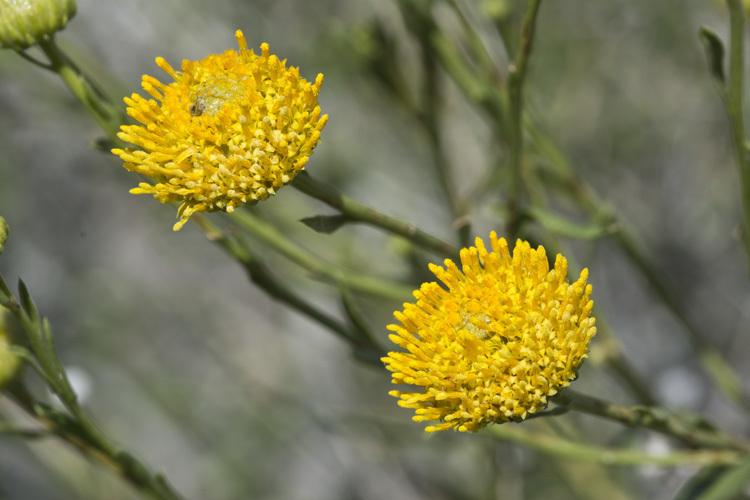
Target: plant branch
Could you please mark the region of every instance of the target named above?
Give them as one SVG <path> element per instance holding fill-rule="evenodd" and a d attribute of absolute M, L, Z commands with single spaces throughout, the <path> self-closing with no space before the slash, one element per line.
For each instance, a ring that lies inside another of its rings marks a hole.
<path fill-rule="evenodd" d="M 746 135 L 744 120 L 744 85 L 743 81 L 744 65 L 744 12 L 741 0 L 727 0 L 730 19 L 729 79 L 726 103 L 731 125 L 733 141 L 737 158 L 740 180 L 740 190 L 743 213 L 742 238 L 748 262 L 748 270 L 750 274 L 750 165 L 745 145 Z"/>
<path fill-rule="evenodd" d="M 649 429 L 672 437 L 691 447 L 728 449 L 745 453 L 750 452 L 750 442 L 745 441 L 713 429 L 709 424 L 697 416 L 685 417 L 672 413 L 660 408 L 642 406 L 624 407 L 615 405 L 608 402 L 567 389 L 556 395 L 553 400 L 558 404 L 565 405 L 570 409 L 612 420 L 631 426 Z"/>
<path fill-rule="evenodd" d="M 441 255 L 459 260 L 459 250 L 451 244 L 429 234 L 421 230 L 414 225 L 395 219 L 342 194 L 330 187 L 316 180 L 304 171 L 296 175 L 291 185 L 300 191 L 327 204 L 349 218 L 353 221 L 366 223 L 403 237 L 417 245 Z"/>
<path fill-rule="evenodd" d="M 523 148 L 523 87 L 532 46 L 537 15 L 542 0 L 528 0 L 526 11 L 523 19 L 519 45 L 515 61 L 509 68 L 508 95 L 509 101 L 508 107 L 509 119 L 509 155 L 510 181 L 507 205 L 508 215 L 508 224 L 507 233 L 510 240 L 514 240 L 518 233 L 521 220 L 520 200 L 523 187 L 522 178 Z"/>
<path fill-rule="evenodd" d="M 741 454 L 734 451 L 716 450 L 707 450 L 680 452 L 674 452 L 663 455 L 654 455 L 638 451 L 600 447 L 580 443 L 545 434 L 525 431 L 513 424 L 504 424 L 490 426 L 487 431 L 493 438 L 503 441 L 518 443 L 542 453 L 564 459 L 587 461 L 599 463 L 605 465 L 624 465 L 641 466 L 646 465 L 673 466 L 696 465 L 701 466 L 724 465 L 733 465 L 741 462 Z"/>
<path fill-rule="evenodd" d="M 332 283 L 340 283 L 352 289 L 375 296 L 393 300 L 403 301 L 411 297 L 413 287 L 405 285 L 392 283 L 334 266 L 311 254 L 286 237 L 274 227 L 253 214 L 249 209 L 235 210 L 229 218 L 238 224 L 249 233 L 272 247 L 278 252 L 305 269 L 315 278 Z"/>
<path fill-rule="evenodd" d="M 96 86 L 75 64 L 60 48 L 57 44 L 53 36 L 46 40 L 41 41 L 39 45 L 50 61 L 50 69 L 58 74 L 71 91 L 85 106 L 100 125 L 110 140 L 114 143 L 119 145 L 124 143 L 117 137 L 121 124 L 125 122 L 125 117 L 104 95 Z"/>
<path fill-rule="evenodd" d="M 372 347 L 359 337 L 345 324 L 321 311 L 301 297 L 289 287 L 275 278 L 267 267 L 249 246 L 230 236 L 212 223 L 203 214 L 196 214 L 191 218 L 203 231 L 208 239 L 221 247 L 243 266 L 254 283 L 275 299 L 287 305 L 331 330 L 338 336 L 358 349 L 368 349 Z"/>
<path fill-rule="evenodd" d="M 84 454 L 113 470 L 147 497 L 154 500 L 177 500 L 181 498 L 160 474 L 153 474 L 144 464 L 127 452 L 111 442 L 96 426 L 80 406 L 56 352 L 52 340 L 52 332 L 48 322 L 41 318 L 26 288 L 21 281 L 19 288 L 21 300 L 17 300 L 12 294 L 7 294 L 4 286 L 0 298 L 0 303 L 7 307 L 22 325 L 38 363 L 36 368 L 44 371 L 42 375 L 52 393 L 56 395 L 63 404 L 67 413 L 36 402 L 20 381 L 15 381 L 9 388 L 10 393 L 21 408 L 45 426 L 48 430 L 75 447 Z"/>

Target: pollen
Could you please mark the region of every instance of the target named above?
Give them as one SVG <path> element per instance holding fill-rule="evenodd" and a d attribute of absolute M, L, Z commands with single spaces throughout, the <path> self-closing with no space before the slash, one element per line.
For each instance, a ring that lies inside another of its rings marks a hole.
<path fill-rule="evenodd" d="M 236 33 L 239 51 L 232 50 L 197 61 L 183 60 L 180 71 L 175 70 L 161 57 L 155 63 L 175 81 L 166 84 L 151 76 L 143 75 L 142 88 L 151 98 L 135 94 L 125 98 L 128 115 L 142 125 L 123 125 L 117 137 L 137 147 L 111 150 L 123 160 L 125 169 L 147 176 L 150 182 L 141 182 L 131 193 L 152 195 L 162 203 L 180 203 L 174 230 L 179 230 L 196 212 L 231 211 L 243 205 L 256 203 L 275 193 L 304 169 L 329 117 L 322 114 L 317 100 L 324 76 L 320 73 L 313 84 L 301 77 L 298 68 L 286 66 L 286 62 L 271 54 L 268 44 L 261 44 L 259 55 L 248 49 L 244 36 L 239 29 Z"/>
<path fill-rule="evenodd" d="M 567 283 L 567 260 L 558 254 L 551 270 L 544 248 L 532 249 L 528 242 L 518 240 L 511 255 L 506 240 L 490 234 L 491 250 L 487 250 L 482 240 L 477 237 L 475 247 L 461 249 L 461 270 L 448 258 L 443 267 L 431 265 L 430 270 L 443 283 L 429 282 L 414 292 L 416 303 L 406 303 L 403 310 L 394 314 L 400 325 L 390 325 L 390 340 L 404 351 L 390 353 L 382 359 L 392 376 L 392 383 L 411 387 L 390 392 L 402 407 L 415 409 L 414 421 L 437 422 L 424 430 L 431 432 L 451 429 L 463 432 L 474 432 L 490 424 L 521 420 L 546 408 L 549 398 L 570 384 L 587 354 L 589 342 L 596 333 L 595 320 L 590 314 L 593 306 L 591 285 L 586 284 L 588 272 L 585 268 L 573 284 Z"/>

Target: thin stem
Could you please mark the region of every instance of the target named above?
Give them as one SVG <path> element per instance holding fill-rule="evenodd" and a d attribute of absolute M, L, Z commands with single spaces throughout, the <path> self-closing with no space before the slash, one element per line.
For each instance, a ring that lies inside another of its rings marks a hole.
<path fill-rule="evenodd" d="M 729 83 L 727 94 L 727 109 L 731 122 L 732 136 L 738 163 L 740 178 L 740 189 L 743 212 L 742 238 L 748 261 L 748 270 L 750 274 L 750 165 L 745 145 L 744 104 L 743 88 L 744 56 L 744 12 L 741 0 L 727 0 L 730 19 Z"/>
<path fill-rule="evenodd" d="M 299 172 L 291 184 L 298 190 L 331 206 L 354 221 L 366 223 L 403 237 L 417 245 L 441 255 L 455 259 L 459 259 L 459 252 L 457 248 L 450 244 L 421 230 L 414 225 L 395 219 L 342 194 L 330 187 L 316 180 L 306 172 Z"/>
<path fill-rule="evenodd" d="M 508 87 L 509 139 L 509 146 L 510 152 L 509 165 L 511 174 L 507 206 L 508 214 L 508 225 L 507 232 L 510 239 L 515 239 L 521 222 L 520 203 L 522 188 L 523 130 L 523 87 L 532 46 L 537 15 L 542 0 L 528 0 L 528 4 L 523 18 L 519 45 L 514 64 L 510 66 Z"/>
<path fill-rule="evenodd" d="M 733 465 L 741 462 L 741 455 L 735 451 L 717 450 L 707 450 L 680 452 L 675 452 L 664 455 L 654 455 L 637 451 L 599 447 L 576 442 L 545 434 L 524 431 L 516 425 L 510 424 L 489 426 L 487 433 L 497 440 L 517 443 L 545 454 L 568 460 L 577 460 L 594 462 L 606 465 L 625 465 L 640 466 L 647 465 L 670 466 L 699 465 L 697 466 Z"/>
<path fill-rule="evenodd" d="M 298 295 L 290 288 L 275 278 L 264 263 L 251 250 L 248 246 L 231 237 L 209 221 L 207 217 L 197 214 L 191 218 L 203 231 L 208 239 L 220 246 L 237 260 L 245 269 L 254 283 L 264 290 L 271 296 L 326 327 L 348 342 L 359 345 L 359 340 L 346 325 L 316 308 Z"/>
<path fill-rule="evenodd" d="M 51 328 L 46 320 L 42 319 L 25 285 L 20 281 L 20 303 L 9 291 L 0 297 L 4 303 L 22 326 L 38 363 L 36 367 L 41 370 L 49 388 L 61 401 L 69 413 L 64 413 L 48 406 L 37 403 L 19 380 L 15 381 L 8 389 L 21 408 L 47 426 L 51 431 L 83 452 L 116 471 L 140 491 L 155 500 L 179 500 L 179 495 L 172 489 L 161 475 L 152 473 L 137 459 L 111 442 L 96 426 L 79 405 L 75 394 L 54 348 Z"/>
<path fill-rule="evenodd" d="M 739 378 L 723 358 L 717 348 L 707 343 L 702 334 L 688 314 L 686 308 L 672 287 L 667 282 L 663 275 L 650 261 L 637 243 L 633 232 L 612 214 L 613 210 L 603 202 L 587 182 L 578 175 L 566 156 L 553 141 L 529 121 L 526 127 L 535 149 L 545 157 L 549 166 L 555 175 L 559 177 L 559 184 L 564 187 L 572 200 L 594 219 L 603 216 L 611 218 L 613 222 L 620 225 L 619 230 L 613 234 L 612 238 L 628 258 L 631 264 L 639 271 L 662 302 L 682 325 L 699 357 L 702 366 L 711 379 L 730 400 L 739 405 L 748 406 Z"/>
<path fill-rule="evenodd" d="M 570 409 L 620 422 L 629 426 L 646 428 L 675 438 L 689 446 L 696 447 L 717 448 L 733 450 L 745 453 L 750 452 L 750 443 L 748 442 L 712 429 L 705 421 L 694 416 L 692 420 L 685 417 L 680 417 L 663 409 L 643 406 L 626 407 L 618 406 L 602 400 L 567 389 L 556 395 L 554 401 L 559 404 L 567 405 Z"/>
<path fill-rule="evenodd" d="M 46 70 L 55 71 L 55 69 L 52 65 L 41 62 L 24 51 L 18 50 L 17 54 L 26 60 L 35 65 Z"/>
<path fill-rule="evenodd" d="M 152 473 L 139 461 L 133 456 L 109 443 L 103 438 L 93 438 L 90 432 L 90 426 L 82 425 L 77 416 L 72 417 L 60 411 L 45 405 L 35 403 L 32 397 L 22 384 L 16 383 L 9 388 L 9 393 L 20 408 L 43 425 L 46 429 L 77 449 L 82 454 L 93 459 L 121 476 L 147 498 L 154 500 L 181 500 L 181 496 L 173 490 L 162 475 Z"/>
<path fill-rule="evenodd" d="M 109 101 L 104 95 L 93 83 L 73 62 L 60 48 L 53 37 L 39 43 L 40 47 L 50 60 L 51 69 L 59 75 L 72 92 L 85 106 L 97 121 L 105 132 L 108 138 L 116 144 L 124 144 L 116 137 L 119 129 L 125 118 Z"/>
<path fill-rule="evenodd" d="M 375 296 L 393 300 L 403 301 L 411 297 L 413 288 L 402 284 L 396 284 L 336 267 L 311 254 L 286 237 L 272 225 L 253 215 L 252 211 L 243 209 L 234 211 L 230 218 L 255 237 L 272 246 L 275 250 L 311 273 L 313 277 L 332 283 L 341 283 L 349 288 Z"/>

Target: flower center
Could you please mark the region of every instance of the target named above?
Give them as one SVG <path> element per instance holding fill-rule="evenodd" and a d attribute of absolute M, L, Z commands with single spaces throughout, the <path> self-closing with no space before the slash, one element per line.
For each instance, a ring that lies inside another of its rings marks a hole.
<path fill-rule="evenodd" d="M 237 75 L 228 76 L 226 75 L 212 75 L 191 88 L 190 96 L 191 104 L 189 108 L 191 116 L 200 116 L 206 114 L 210 116 L 215 116 L 226 104 L 233 104 L 241 100 L 245 95 L 247 87 L 245 83 L 247 76 L 237 78 Z"/>

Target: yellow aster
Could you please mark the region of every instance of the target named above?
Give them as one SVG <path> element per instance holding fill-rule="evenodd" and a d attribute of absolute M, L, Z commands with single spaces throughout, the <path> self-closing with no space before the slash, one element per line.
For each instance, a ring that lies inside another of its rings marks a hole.
<path fill-rule="evenodd" d="M 415 292 L 416 304 L 406 303 L 403 311 L 394 314 L 401 325 L 390 325 L 390 340 L 409 352 L 391 352 L 381 360 L 392 373 L 392 383 L 419 386 L 419 390 L 396 390 L 389 393 L 399 399 L 399 406 L 415 409 L 414 421 L 435 421 L 440 423 L 426 428 L 427 432 L 451 429 L 474 432 L 493 422 L 518 421 L 545 408 L 548 398 L 569 385 L 576 377 L 578 368 L 586 356 L 589 342 L 596 332 L 595 319 L 589 316 L 594 303 L 590 300 L 591 286 L 586 284 L 588 272 L 585 268 L 575 283 L 567 284 L 567 260 L 559 254 L 551 271 L 543 246 L 533 250 L 527 242 L 518 240 L 511 256 L 506 241 L 491 232 L 491 251 L 487 251 L 481 238 L 476 239 L 476 247 L 463 248 L 460 253 L 462 271 L 450 260 L 445 260 L 445 268 L 430 264 L 430 269 L 445 286 L 435 282 L 425 283 Z"/>
<path fill-rule="evenodd" d="M 240 51 L 229 50 L 219 55 L 211 55 L 200 61 L 182 61 L 182 71 L 176 71 L 161 57 L 155 63 L 175 80 L 167 85 L 148 75 L 143 76 L 143 89 L 155 99 L 147 99 L 137 94 L 125 99 L 128 114 L 143 125 L 122 126 L 118 137 L 141 148 L 115 149 L 111 151 L 125 161 L 124 168 L 154 178 L 154 184 L 144 182 L 130 192 L 151 194 L 162 203 L 180 202 L 175 230 L 180 229 L 195 212 L 223 210 L 231 213 L 237 207 L 264 199 L 289 182 L 303 169 L 318 142 L 328 117 L 322 115 L 317 99 L 323 79 L 320 73 L 313 84 L 300 77 L 298 68 L 286 68 L 286 62 L 271 54 L 267 44 L 262 44 L 260 56 L 248 49 L 242 31 L 235 32 Z"/>

